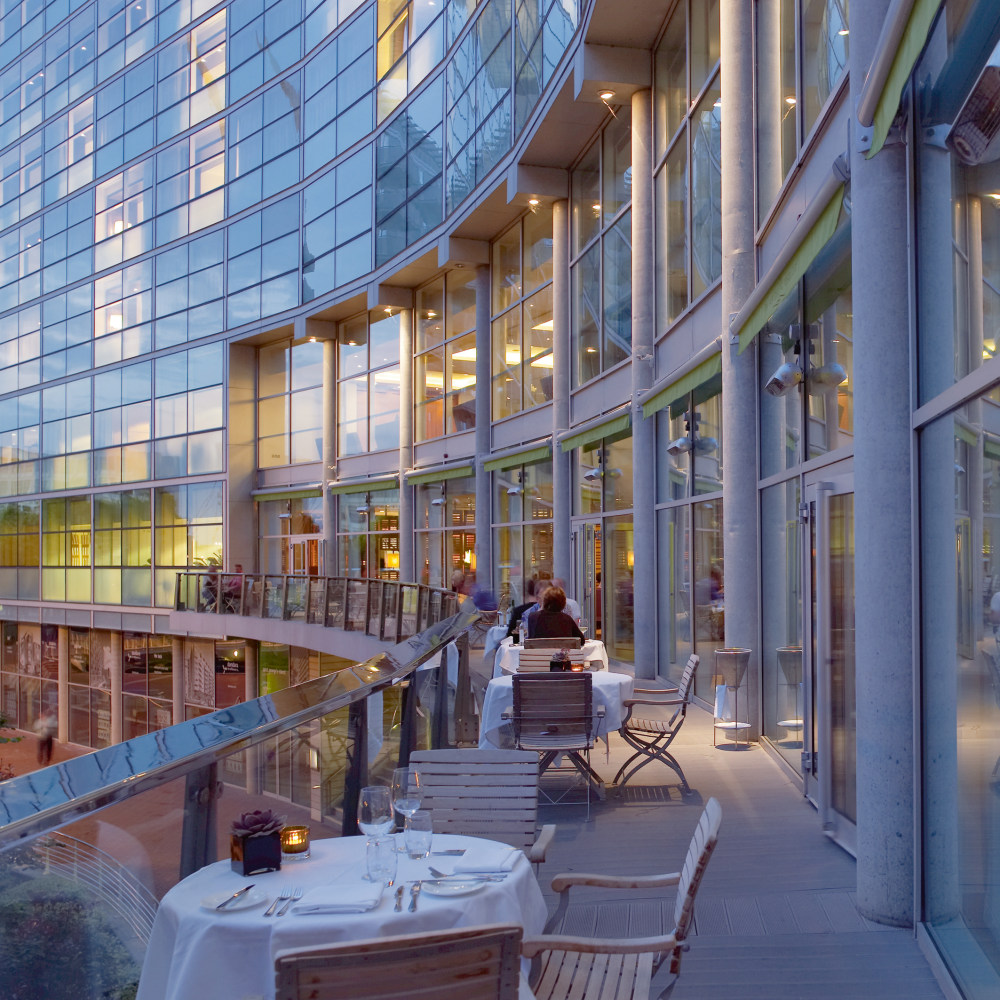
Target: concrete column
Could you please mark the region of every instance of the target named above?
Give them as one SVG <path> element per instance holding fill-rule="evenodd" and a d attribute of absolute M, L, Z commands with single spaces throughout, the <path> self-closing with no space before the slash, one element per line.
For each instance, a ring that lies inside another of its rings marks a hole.
<path fill-rule="evenodd" d="M 580 586 L 586 582 L 571 580 L 572 550 L 571 520 L 572 504 L 571 454 L 563 451 L 556 443 L 559 433 L 570 428 L 570 381 L 572 366 L 570 328 L 569 247 L 569 221 L 567 200 L 557 200 L 552 206 L 553 246 L 553 502 L 553 541 L 554 577 L 568 580 L 571 594 L 584 593 Z"/>
<path fill-rule="evenodd" d="M 907 182 L 905 147 L 890 143 L 871 160 L 851 145 L 852 253 L 854 331 L 855 522 L 857 786 L 857 900 L 860 911 L 868 918 L 898 926 L 911 926 L 914 919 L 914 694 L 912 620 L 910 375 L 904 360 L 909 357 Z M 851 107 L 856 106 L 889 3 L 885 0 L 875 0 L 852 8 L 850 65 Z"/>
<path fill-rule="evenodd" d="M 653 221 L 654 214 L 652 172 L 652 102 L 650 89 L 634 92 L 631 103 L 632 197 L 631 221 L 632 239 L 631 273 L 632 289 L 631 324 L 632 348 L 631 370 L 632 382 L 633 532 L 634 667 L 636 677 L 650 679 L 656 676 L 656 636 L 655 535 L 655 448 L 654 421 L 644 419 L 638 395 L 653 384 L 653 346 L 655 338 L 655 267 Z"/>
<path fill-rule="evenodd" d="M 476 267 L 474 286 L 476 295 L 476 402 L 475 450 L 477 458 L 476 469 L 476 504 L 475 511 L 477 580 L 482 585 L 497 589 L 500 581 L 494 578 L 491 516 L 492 504 L 491 473 L 482 467 L 482 460 L 491 453 L 491 402 L 492 392 L 491 367 L 492 347 L 491 343 L 490 268 L 486 265 Z M 445 579 L 445 587 L 451 581 Z"/>
<path fill-rule="evenodd" d="M 959 774 L 956 736 L 958 708 L 956 522 L 955 446 L 955 423 L 946 417 L 920 431 L 920 487 L 921 607 L 933 610 L 921 620 L 921 637 L 924 668 L 920 682 L 931 716 L 921 734 L 925 761 L 921 792 L 923 816 L 922 862 L 926 920 L 937 924 L 956 918 L 961 911 L 962 885 L 959 858 Z M 952 278 L 954 263 L 953 239 L 952 160 L 948 150 L 923 144 L 920 151 L 921 195 L 916 234 L 919 255 L 918 288 L 934 290 L 919 296 L 919 327 L 935 334 L 922 340 L 918 354 L 920 384 L 929 399 L 950 387 L 954 381 L 955 299 Z M 934 32 L 927 55 L 934 55 L 938 71 L 948 59 L 945 31 Z M 986 899 L 986 912 L 997 912 Z M 996 883 L 987 873 L 987 884 Z"/>
<path fill-rule="evenodd" d="M 416 579 L 414 561 L 414 505 L 413 490 L 405 484 L 404 474 L 413 465 L 413 333 L 414 309 L 403 309 L 400 321 L 400 370 L 399 471 L 400 479 L 399 502 L 399 579 L 409 583 Z"/>
<path fill-rule="evenodd" d="M 69 654 L 69 627 L 59 626 L 57 636 L 57 654 L 58 728 L 57 737 L 60 742 L 69 742 L 70 725 Z"/>
<path fill-rule="evenodd" d="M 182 638 L 174 636 L 171 641 L 172 696 L 172 710 L 173 724 L 177 724 L 185 720 L 184 649 L 184 642 Z"/>
<path fill-rule="evenodd" d="M 754 133 L 753 105 L 747 96 L 753 92 L 753 47 L 746 42 L 752 37 L 752 6 L 740 0 L 723 0 L 720 12 L 721 29 L 722 91 L 721 157 L 726 166 L 721 185 L 722 288 L 721 305 L 723 332 L 722 367 L 722 415 L 725 464 L 723 479 L 723 541 L 725 597 L 725 645 L 753 649 L 747 673 L 746 696 L 750 739 L 759 738 L 761 672 L 758 644 L 758 573 L 759 543 L 757 513 L 758 468 L 756 430 L 757 387 L 755 350 L 748 350 L 741 356 L 729 333 L 729 318 L 739 310 L 754 287 Z M 714 673 L 714 661 L 702 665 L 705 674 Z"/>
<path fill-rule="evenodd" d="M 110 634 L 110 693 L 111 739 L 112 744 L 122 743 L 123 731 L 123 645 L 121 632 L 113 631 Z"/>
<path fill-rule="evenodd" d="M 326 338 L 323 342 L 322 436 L 323 532 L 322 540 L 323 552 L 323 574 L 327 576 L 336 575 L 337 557 L 335 548 L 336 530 L 336 500 L 325 485 L 327 481 L 336 479 L 337 430 L 336 407 L 336 340 Z"/>

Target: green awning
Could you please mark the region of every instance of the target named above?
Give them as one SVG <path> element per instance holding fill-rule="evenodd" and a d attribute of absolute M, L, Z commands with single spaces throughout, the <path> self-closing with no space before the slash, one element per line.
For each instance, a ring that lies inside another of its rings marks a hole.
<path fill-rule="evenodd" d="M 837 186 L 834 194 L 821 212 L 818 218 L 754 309 L 737 332 L 739 337 L 739 354 L 747 348 L 787 296 L 794 291 L 798 283 L 816 256 L 835 233 L 842 206 L 844 189 L 842 184 Z"/>
<path fill-rule="evenodd" d="M 942 0 L 915 0 L 911 13 L 877 103 L 874 115 L 871 147 L 866 154 L 866 158 L 873 158 L 883 146 L 898 109 L 903 91 L 915 65 L 926 43 L 931 27 Z"/>
<path fill-rule="evenodd" d="M 288 487 L 272 490 L 258 490 L 252 492 L 252 499 L 257 502 L 274 501 L 283 501 L 299 499 L 318 498 L 322 496 L 322 487 L 317 484 L 312 484 L 300 488 Z"/>
<path fill-rule="evenodd" d="M 956 438 L 971 447 L 978 447 L 978 436 L 975 431 L 956 420 L 955 423 L 955 434 Z"/>
<path fill-rule="evenodd" d="M 547 459 L 551 456 L 551 445 L 537 446 L 489 460 L 484 463 L 484 469 L 488 471 L 499 471 L 523 464 L 529 464 Z"/>
<path fill-rule="evenodd" d="M 405 477 L 407 485 L 419 485 L 465 477 L 474 475 L 475 471 L 473 464 L 460 465 L 409 474 Z"/>
<path fill-rule="evenodd" d="M 643 417 L 648 418 L 674 401 L 687 396 L 690 392 L 721 373 L 722 367 L 722 352 L 714 354 L 677 379 L 662 388 L 643 403 Z"/>
<path fill-rule="evenodd" d="M 631 413 L 625 413 L 569 436 L 562 440 L 560 446 L 563 452 L 567 452 L 628 430 L 631 426 Z"/>
<path fill-rule="evenodd" d="M 334 483 L 330 485 L 330 493 L 334 495 L 343 495 L 363 493 L 395 488 L 400 484 L 397 476 L 373 479 Z"/>

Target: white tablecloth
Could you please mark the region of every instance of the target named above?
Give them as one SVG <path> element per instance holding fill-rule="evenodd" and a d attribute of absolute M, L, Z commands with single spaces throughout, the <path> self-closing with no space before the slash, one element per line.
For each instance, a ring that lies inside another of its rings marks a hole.
<path fill-rule="evenodd" d="M 511 725 L 503 719 L 504 712 L 513 707 L 513 677 L 509 675 L 490 680 L 485 693 L 480 730 L 479 749 L 510 748 L 512 737 Z M 622 702 L 632 697 L 634 680 L 630 675 L 607 671 L 601 671 L 590 674 L 593 678 L 593 702 L 595 710 L 602 704 L 605 708 L 604 719 L 598 719 L 595 735 L 603 737 L 620 728 L 625 714 Z"/>
<path fill-rule="evenodd" d="M 231 870 L 229 860 L 209 865 L 180 882 L 166 894 L 158 909 L 142 972 L 137 1000 L 194 1000 L 205 996 L 215 1000 L 269 1000 L 274 997 L 274 955 L 283 949 L 330 945 L 337 942 L 501 922 L 520 923 L 528 936 L 541 933 L 548 912 L 530 865 L 521 854 L 505 881 L 487 884 L 471 895 L 444 898 L 422 892 L 417 913 L 408 913 L 409 890 L 401 913 L 394 913 L 393 889 L 386 889 L 379 905 L 368 913 L 334 914 L 298 914 L 291 911 L 282 917 L 264 918 L 265 905 L 222 913 L 202 907 L 200 901 L 211 894 L 235 890 L 251 882 L 272 900 L 284 886 L 301 886 L 306 889 L 356 874 L 359 880 L 365 869 L 365 837 L 360 836 L 313 841 L 311 859 L 285 863 L 280 871 L 243 879 Z M 433 858 L 415 861 L 400 853 L 397 883 L 429 878 L 428 863 L 454 863 L 456 858 Z M 434 835 L 432 850 L 466 847 L 462 862 L 474 862 L 477 845 L 496 844 L 470 837 Z"/>
<path fill-rule="evenodd" d="M 483 654 L 484 658 L 495 654 L 504 639 L 507 635 L 508 626 L 505 624 L 491 627 L 487 632 L 486 638 L 484 644 L 484 650 Z"/>
<path fill-rule="evenodd" d="M 493 677 L 499 677 L 505 674 L 514 674 L 517 670 L 521 651 L 523 647 L 514 644 L 512 638 L 505 638 L 500 644 L 495 657 L 493 673 Z M 602 664 L 602 669 L 607 671 L 609 664 L 608 656 L 604 643 L 598 639 L 586 640 L 581 650 L 571 650 L 571 656 L 573 660 L 600 660 Z"/>

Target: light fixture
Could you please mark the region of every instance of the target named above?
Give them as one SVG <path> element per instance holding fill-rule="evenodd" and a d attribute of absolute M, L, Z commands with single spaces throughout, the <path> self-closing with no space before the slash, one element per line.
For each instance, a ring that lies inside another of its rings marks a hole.
<path fill-rule="evenodd" d="M 945 139 L 945 144 L 964 165 L 971 165 L 996 160 L 1000 151 L 1000 142 L 995 142 L 1000 132 L 1000 118 L 997 114 L 997 107 L 1000 100 L 1000 45 L 997 45 L 966 97 Z"/>
<path fill-rule="evenodd" d="M 597 468 L 592 468 L 583 473 L 582 477 L 586 482 L 591 483 L 598 481 L 601 477 L 601 471 Z"/>
<path fill-rule="evenodd" d="M 790 106 L 794 106 L 797 102 L 796 96 L 789 96 L 785 98 L 785 103 Z"/>
<path fill-rule="evenodd" d="M 540 203 L 539 199 L 536 197 L 532 197 L 528 199 L 528 203 L 529 209 L 533 214 L 537 212 L 537 209 Z"/>
<path fill-rule="evenodd" d="M 607 103 L 615 97 L 614 91 L 610 90 L 604 90 L 599 92 L 598 96 L 602 102 Z"/>
<path fill-rule="evenodd" d="M 692 447 L 692 443 L 691 438 L 685 435 L 670 442 L 667 447 L 668 453 L 673 456 L 677 456 L 689 452 Z"/>
<path fill-rule="evenodd" d="M 796 362 L 786 362 L 775 371 L 765 384 L 765 390 L 770 394 L 777 397 L 782 396 L 797 386 L 803 379 L 803 368 Z"/>
<path fill-rule="evenodd" d="M 845 368 L 838 363 L 832 362 L 811 369 L 809 375 L 809 383 L 811 391 L 815 386 L 815 391 L 819 392 L 830 391 L 847 381 L 848 376 Z"/>
<path fill-rule="evenodd" d="M 508 487 L 506 491 L 508 496 L 516 496 L 522 494 L 522 487 L 516 485 L 514 486 Z"/>
<path fill-rule="evenodd" d="M 367 516 L 370 509 L 368 504 L 361 504 L 356 509 L 356 513 L 362 516 Z"/>
<path fill-rule="evenodd" d="M 431 500 L 431 506 L 440 507 L 446 505 L 446 499 L 445 495 L 446 491 L 446 487 L 444 482 L 442 482 L 440 488 L 440 495 Z"/>

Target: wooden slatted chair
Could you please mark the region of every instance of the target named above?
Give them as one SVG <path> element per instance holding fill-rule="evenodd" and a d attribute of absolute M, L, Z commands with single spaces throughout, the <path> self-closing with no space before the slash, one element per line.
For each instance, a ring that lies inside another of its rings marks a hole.
<path fill-rule="evenodd" d="M 275 1000 L 405 1000 L 411 998 L 442 1000 L 517 1000 L 520 970 L 518 947 L 523 932 L 519 926 L 495 924 L 486 926 L 357 941 L 316 949 L 280 951 L 275 958 L 276 981 Z"/>
<path fill-rule="evenodd" d="M 646 689 L 634 693 L 641 696 L 624 700 L 623 705 L 628 711 L 618 732 L 634 751 L 617 772 L 613 784 L 619 787 L 624 786 L 641 768 L 654 761 L 659 761 L 675 771 L 681 781 L 684 793 L 691 791 L 680 765 L 668 749 L 683 724 L 693 692 L 695 674 L 700 658 L 693 653 L 687 660 L 677 694 Z M 666 719 L 635 715 L 635 706 L 653 706 L 663 708 L 674 708 L 673 714 Z"/>
<path fill-rule="evenodd" d="M 695 898 L 706 868 L 717 843 L 722 814 L 721 806 L 714 797 L 706 803 L 689 846 L 681 872 L 663 875 L 628 877 L 579 874 L 560 874 L 552 880 L 552 889 L 561 895 L 558 907 L 546 927 L 547 931 L 560 926 L 565 916 L 571 887 L 583 885 L 605 888 L 646 890 L 670 886 L 677 886 L 673 932 L 664 936 L 617 939 L 594 939 L 548 934 L 522 941 L 522 955 L 538 960 L 532 988 L 537 1000 L 562 1000 L 612 997 L 616 1000 L 648 1000 L 653 976 L 668 958 L 673 979 L 659 995 L 664 998 L 672 989 L 679 973 L 682 954 L 688 949 L 687 938 L 692 928 Z"/>
<path fill-rule="evenodd" d="M 529 861 L 537 866 L 545 860 L 546 852 L 555 834 L 555 825 L 537 826 L 539 761 L 537 753 L 507 750 L 442 749 L 411 752 L 408 764 L 421 774 L 422 808 L 431 810 L 434 832 L 474 836 L 500 841 L 523 850 Z"/>

